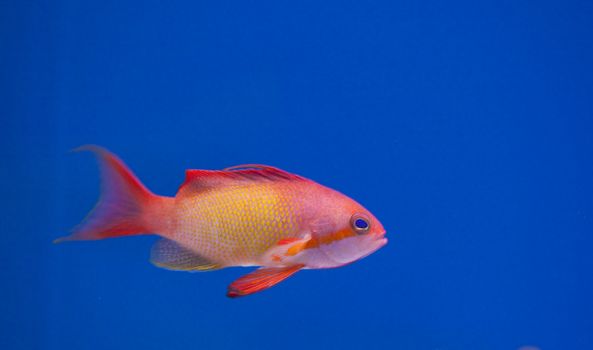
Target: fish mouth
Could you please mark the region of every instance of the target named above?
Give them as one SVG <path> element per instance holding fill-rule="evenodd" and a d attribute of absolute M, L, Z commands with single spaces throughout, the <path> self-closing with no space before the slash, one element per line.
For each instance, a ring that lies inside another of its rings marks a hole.
<path fill-rule="evenodd" d="M 336 263 L 336 266 L 341 266 L 345 264 L 353 262 L 363 258 L 375 252 L 388 243 L 388 239 L 384 237 L 385 232 L 378 234 L 371 234 L 364 236 L 346 238 L 328 245 L 323 245 L 320 247 L 322 252 L 331 260 Z"/>
<path fill-rule="evenodd" d="M 383 236 L 385 235 L 381 235 L 375 239 L 374 246 L 375 244 L 375 251 L 381 248 L 387 244 L 388 243 L 388 239 Z"/>
<path fill-rule="evenodd" d="M 377 234 L 376 238 L 375 236 L 375 241 L 373 242 L 375 246 L 375 251 L 381 248 L 387 244 L 388 243 L 388 239 L 385 237 L 386 231 L 382 231 L 384 232 Z"/>
<path fill-rule="evenodd" d="M 388 241 L 387 237 L 386 239 L 385 237 L 386 231 L 382 231 L 381 233 L 376 234 L 375 240 L 378 241 L 382 242 L 382 244 L 381 246 L 385 245 Z"/>

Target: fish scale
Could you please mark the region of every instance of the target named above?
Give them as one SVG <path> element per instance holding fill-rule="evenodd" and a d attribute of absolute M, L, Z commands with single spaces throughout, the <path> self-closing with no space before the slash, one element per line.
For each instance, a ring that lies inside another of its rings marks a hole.
<path fill-rule="evenodd" d="M 273 183 L 264 183 L 242 186 L 232 186 L 194 195 L 187 198 L 183 197 L 177 200 L 176 221 L 173 238 L 183 245 L 222 265 L 254 265 L 262 254 L 281 239 L 287 237 L 296 237 L 299 233 L 297 218 L 302 209 L 298 204 L 298 188 L 283 188 Z"/>

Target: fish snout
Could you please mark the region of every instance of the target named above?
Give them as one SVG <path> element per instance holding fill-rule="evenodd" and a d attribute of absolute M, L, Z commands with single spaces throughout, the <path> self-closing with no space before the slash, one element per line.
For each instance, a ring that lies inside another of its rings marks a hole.
<path fill-rule="evenodd" d="M 385 230 L 382 230 L 378 232 L 373 234 L 373 236 L 376 242 L 380 244 L 379 247 L 379 248 L 387 244 L 388 240 L 385 236 L 386 232 Z"/>

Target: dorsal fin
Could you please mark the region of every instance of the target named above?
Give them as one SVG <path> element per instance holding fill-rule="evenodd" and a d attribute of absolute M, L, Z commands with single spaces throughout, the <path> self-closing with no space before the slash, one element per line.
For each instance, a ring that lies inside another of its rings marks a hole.
<path fill-rule="evenodd" d="M 246 164 L 231 167 L 221 170 L 196 170 L 192 169 L 186 170 L 186 175 L 184 183 L 180 186 L 180 191 L 199 191 L 210 188 L 254 182 L 294 181 L 306 181 L 306 179 L 298 175 L 290 173 L 275 167 L 257 164 Z"/>
<path fill-rule="evenodd" d="M 265 169 L 280 170 L 280 169 L 270 166 L 261 164 L 240 164 L 242 165 L 237 165 L 229 167 L 222 169 L 225 171 L 237 171 L 242 170 L 257 169 L 261 170 Z"/>

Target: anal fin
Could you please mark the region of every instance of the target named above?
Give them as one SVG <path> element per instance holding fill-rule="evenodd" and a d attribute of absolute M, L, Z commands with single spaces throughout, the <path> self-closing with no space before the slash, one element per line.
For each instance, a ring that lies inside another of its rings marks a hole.
<path fill-rule="evenodd" d="M 295 266 L 281 267 L 271 267 L 261 268 L 239 278 L 229 285 L 228 288 L 227 296 L 232 298 L 244 296 L 259 292 L 275 285 L 281 282 L 299 271 L 304 265 L 293 265 Z"/>
<path fill-rule="evenodd" d="M 215 270 L 223 267 L 207 259 L 169 239 L 159 239 L 153 246 L 151 252 L 151 262 L 158 267 L 180 271 L 204 271 Z"/>

